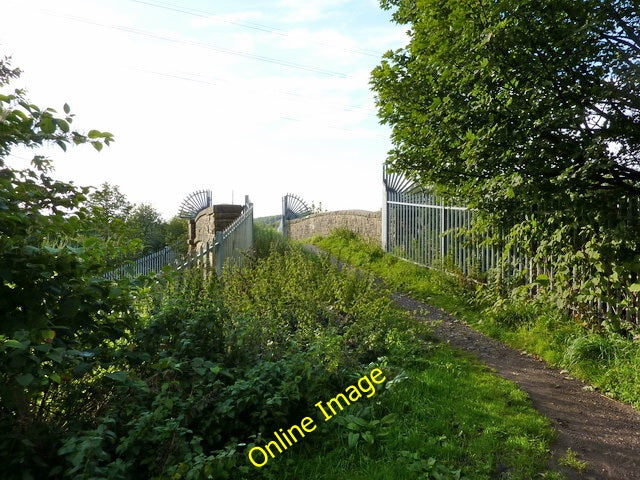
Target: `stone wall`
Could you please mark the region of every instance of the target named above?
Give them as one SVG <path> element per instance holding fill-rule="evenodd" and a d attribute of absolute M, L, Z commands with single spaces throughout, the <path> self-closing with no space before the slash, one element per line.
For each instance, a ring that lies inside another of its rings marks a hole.
<path fill-rule="evenodd" d="M 345 210 L 340 211 L 316 213 L 304 218 L 291 220 L 287 224 L 286 229 L 288 238 L 295 240 L 302 240 L 318 235 L 326 236 L 332 232 L 335 228 L 346 228 L 360 235 L 366 240 L 380 245 L 381 237 L 381 211 L 375 212 L 360 210 Z"/>
<path fill-rule="evenodd" d="M 221 231 L 228 227 L 233 221 L 241 215 L 244 208 L 242 205 L 219 204 L 211 206 L 199 212 L 195 219 L 190 221 L 189 241 L 190 251 L 197 251 L 201 245 L 214 240 L 216 232 Z"/>

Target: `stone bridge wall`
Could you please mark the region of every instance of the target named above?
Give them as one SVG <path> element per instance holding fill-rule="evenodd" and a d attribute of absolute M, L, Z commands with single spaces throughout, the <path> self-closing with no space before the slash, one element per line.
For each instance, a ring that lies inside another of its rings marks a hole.
<path fill-rule="evenodd" d="M 286 224 L 287 236 L 293 240 L 302 240 L 318 235 L 326 236 L 332 232 L 335 228 L 346 228 L 358 234 L 368 241 L 378 244 L 381 242 L 381 211 L 375 212 L 360 210 L 346 210 L 340 211 L 316 213 L 304 218 L 291 220 Z"/>
<path fill-rule="evenodd" d="M 201 211 L 194 220 L 190 221 L 190 234 L 189 243 L 191 252 L 197 251 L 201 245 L 211 242 L 215 239 L 215 233 L 223 230 L 228 227 L 232 222 L 242 214 L 244 207 L 241 205 L 220 204 L 213 205 Z"/>

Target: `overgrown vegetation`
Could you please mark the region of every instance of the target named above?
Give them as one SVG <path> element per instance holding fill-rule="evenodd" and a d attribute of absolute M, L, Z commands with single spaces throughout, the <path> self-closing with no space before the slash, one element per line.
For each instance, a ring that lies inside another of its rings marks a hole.
<path fill-rule="evenodd" d="M 438 306 L 466 321 L 480 330 L 515 347 L 540 356 L 553 365 L 564 368 L 611 396 L 640 407 L 640 380 L 637 373 L 640 366 L 640 352 L 637 336 L 622 336 L 617 329 L 607 329 L 608 322 L 597 324 L 576 316 L 570 316 L 554 302 L 554 298 L 543 294 L 533 298 L 517 294 L 505 297 L 496 296 L 496 292 L 490 287 L 469 282 L 465 278 L 412 264 L 385 253 L 379 247 L 368 244 L 358 239 L 350 232 L 341 230 L 324 239 L 316 239 L 315 243 L 325 250 L 349 263 L 366 268 L 382 278 L 392 288 L 406 292 L 433 305 Z"/>
<path fill-rule="evenodd" d="M 548 422 L 533 411 L 525 394 L 444 347 L 433 344 L 426 327 L 393 307 L 385 293 L 369 276 L 339 271 L 329 263 L 271 240 L 278 237 L 258 230 L 258 251 L 267 252 L 247 266 L 228 269 L 220 280 L 197 269 L 149 285 L 139 284 L 130 294 L 111 292 L 111 296 L 131 301 L 130 317 L 125 330 L 109 330 L 76 353 L 89 361 L 89 368 L 69 371 L 44 393 L 37 387 L 31 392 L 37 408 L 28 409 L 18 422 L 11 405 L 3 402 L 2 451 L 12 453 L 2 460 L 3 478 L 301 478 L 338 478 L 347 473 L 350 477 L 384 479 L 398 478 L 489 479 L 498 469 L 522 480 L 542 471 L 553 433 Z M 319 430 L 259 470 L 248 463 L 247 449 L 273 439 L 273 432 L 316 414 L 315 403 L 330 398 L 374 367 L 381 367 L 389 382 L 372 397 L 350 407 L 334 422 L 322 423 L 318 417 Z M 22 381 L 22 367 L 11 359 L 15 351 L 31 357 L 37 351 L 57 352 L 64 337 L 52 325 L 53 339 L 20 343 L 4 338 L 2 350 L 6 384 L 18 391 L 31 391 Z M 57 361 L 43 358 L 41 364 L 56 369 Z M 113 327 L 114 323 L 93 317 L 95 324 Z M 96 351 L 108 356 L 110 363 L 101 362 Z"/>

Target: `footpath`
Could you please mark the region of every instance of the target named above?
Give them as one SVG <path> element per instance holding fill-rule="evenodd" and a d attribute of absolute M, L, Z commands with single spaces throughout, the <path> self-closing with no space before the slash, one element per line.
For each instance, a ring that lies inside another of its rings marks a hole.
<path fill-rule="evenodd" d="M 569 480 L 640 480 L 640 412 L 629 405 L 611 399 L 601 394 L 588 385 L 555 368 L 548 366 L 544 361 L 510 347 L 475 330 L 444 311 L 400 293 L 395 293 L 392 298 L 401 307 L 407 310 L 418 319 L 434 325 L 434 333 L 440 340 L 471 354 L 497 374 L 515 383 L 529 395 L 535 408 L 552 421 L 557 431 L 557 439 L 551 453 L 551 467 L 564 473 Z M 583 472 L 558 465 L 558 459 L 566 455 L 568 448 L 576 453 L 579 459 L 588 463 Z M 304 248 L 317 254 L 325 254 L 314 245 L 305 245 Z"/>
<path fill-rule="evenodd" d="M 569 480 L 640 480 L 640 412 L 628 405 L 613 400 L 595 391 L 586 384 L 569 376 L 538 359 L 514 349 L 477 331 L 443 311 L 401 294 L 394 294 L 394 301 L 418 318 L 434 325 L 435 336 L 453 346 L 470 353 L 500 376 L 515 383 L 529 395 L 535 408 L 553 421 L 558 437 L 554 445 L 551 460 L 554 469 L 563 471 Z M 581 474 L 575 470 L 560 467 L 557 462 L 570 449 L 576 453 L 579 459 L 588 463 L 586 468 Z"/>

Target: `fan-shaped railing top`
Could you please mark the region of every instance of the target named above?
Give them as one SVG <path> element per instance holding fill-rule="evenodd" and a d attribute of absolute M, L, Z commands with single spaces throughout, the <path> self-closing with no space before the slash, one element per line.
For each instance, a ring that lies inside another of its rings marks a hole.
<path fill-rule="evenodd" d="M 290 220 L 303 217 L 311 214 L 312 210 L 301 198 L 293 194 L 287 194 L 283 200 L 283 215 L 286 220 Z"/>
<path fill-rule="evenodd" d="M 211 190 L 199 190 L 188 195 L 182 202 L 179 210 L 178 217 L 183 218 L 194 219 L 202 210 L 211 206 L 212 204 L 212 194 Z"/>
<path fill-rule="evenodd" d="M 423 186 L 420 185 L 413 180 L 400 173 L 394 173 L 388 172 L 386 166 L 383 170 L 383 181 L 388 192 L 392 192 L 398 194 L 411 195 L 427 194 L 428 193 Z"/>

